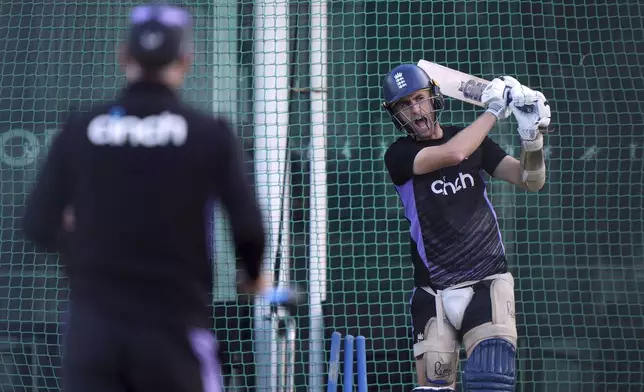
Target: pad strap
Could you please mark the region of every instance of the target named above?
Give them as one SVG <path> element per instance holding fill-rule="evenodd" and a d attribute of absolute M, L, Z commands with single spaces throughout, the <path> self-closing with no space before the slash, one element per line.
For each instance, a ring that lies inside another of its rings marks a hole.
<path fill-rule="evenodd" d="M 441 339 L 427 339 L 414 344 L 413 349 L 414 353 L 414 357 L 418 357 L 426 353 L 431 352 L 449 353 L 455 351 L 454 342 L 451 338 L 447 338 Z"/>
<path fill-rule="evenodd" d="M 463 345 L 468 353 L 480 343 L 492 336 L 497 336 L 506 340 L 516 347 L 517 345 L 517 334 L 516 330 L 507 325 L 501 324 L 486 323 L 474 328 L 465 334 L 463 338 Z"/>

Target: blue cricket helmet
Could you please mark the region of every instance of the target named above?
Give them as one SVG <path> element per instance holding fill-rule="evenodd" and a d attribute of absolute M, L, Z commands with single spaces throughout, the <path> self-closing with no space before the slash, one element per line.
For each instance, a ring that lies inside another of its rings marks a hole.
<path fill-rule="evenodd" d="M 415 64 L 403 64 L 396 67 L 385 76 L 382 87 L 383 89 L 384 100 L 382 104 L 383 109 L 389 114 L 393 122 L 398 129 L 404 128 L 407 123 L 398 119 L 392 108 L 397 101 L 418 91 L 426 89 L 430 91 L 433 97 L 435 98 L 433 102 L 434 110 L 438 112 L 444 107 L 444 101 L 438 85 L 422 68 Z"/>
<path fill-rule="evenodd" d="M 441 95 L 438 86 L 423 69 L 415 64 L 404 64 L 396 67 L 386 75 L 383 84 L 383 92 L 386 106 L 390 106 L 400 99 L 417 91 L 424 89 L 430 89 L 435 96 Z"/>

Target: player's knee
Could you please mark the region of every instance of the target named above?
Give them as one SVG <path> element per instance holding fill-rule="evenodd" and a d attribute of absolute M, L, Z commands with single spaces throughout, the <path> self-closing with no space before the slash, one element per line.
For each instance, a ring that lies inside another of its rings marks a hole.
<path fill-rule="evenodd" d="M 462 374 L 464 392 L 511 392 L 515 390 L 516 376 L 515 362 L 516 350 L 515 345 L 503 338 L 491 338 L 482 341 L 474 347 L 467 361 Z"/>

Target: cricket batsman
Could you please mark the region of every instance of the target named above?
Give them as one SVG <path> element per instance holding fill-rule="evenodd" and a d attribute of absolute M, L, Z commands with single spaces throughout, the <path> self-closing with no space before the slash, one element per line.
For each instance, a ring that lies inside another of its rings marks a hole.
<path fill-rule="evenodd" d="M 514 391 L 516 381 L 515 358 L 517 346 L 517 330 L 515 316 L 514 279 L 508 268 L 504 247 L 495 211 L 487 195 L 483 172 L 531 192 L 538 192 L 544 185 L 546 178 L 542 130 L 548 127 L 551 115 L 550 108 L 543 94 L 520 84 L 516 79 L 506 76 L 494 79 L 483 92 L 482 101 L 487 109 L 467 128 L 439 123 L 439 115 L 444 107 L 444 99 L 436 82 L 415 64 L 402 64 L 385 76 L 383 87 L 384 101 L 382 106 L 391 118 L 396 128 L 406 134 L 390 145 L 385 155 L 385 165 L 400 198 L 410 227 L 411 258 L 414 266 L 414 289 L 410 303 L 415 360 L 418 386 L 412 391 L 455 392 L 459 351 L 463 343 L 468 358 L 462 370 L 463 392 Z M 492 127 L 512 114 L 516 117 L 521 143 L 521 155 L 519 159 L 509 155 L 487 135 Z"/>

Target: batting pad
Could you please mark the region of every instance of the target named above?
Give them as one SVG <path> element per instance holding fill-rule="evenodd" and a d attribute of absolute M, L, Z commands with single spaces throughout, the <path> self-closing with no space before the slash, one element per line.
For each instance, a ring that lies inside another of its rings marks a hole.
<path fill-rule="evenodd" d="M 466 363 L 462 376 L 463 384 L 465 392 L 513 392 L 515 387 L 516 380 L 515 361 L 515 355 L 516 351 L 514 346 L 506 340 L 498 338 L 484 340 L 475 348 Z"/>

